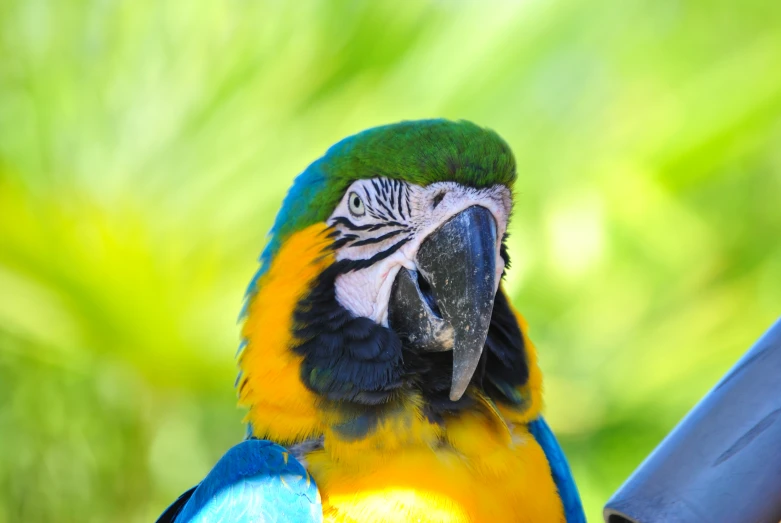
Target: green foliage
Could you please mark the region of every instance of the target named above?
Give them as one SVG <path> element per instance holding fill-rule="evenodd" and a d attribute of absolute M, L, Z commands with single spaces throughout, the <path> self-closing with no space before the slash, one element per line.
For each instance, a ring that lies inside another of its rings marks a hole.
<path fill-rule="evenodd" d="M 565 445 L 592 521 L 608 495 L 781 312 L 781 12 L 775 1 L 697 1 L 419 2 L 225 2 L 87 1 L 6 0 L 0 4 L 0 522 L 151 521 L 179 492 L 192 485 L 243 432 L 233 392 L 236 315 L 274 215 L 293 178 L 337 140 L 369 127 L 401 120 L 438 117 L 466 119 L 497 131 L 514 150 L 518 167 L 508 290 L 529 320 L 546 375 L 549 420 Z"/>

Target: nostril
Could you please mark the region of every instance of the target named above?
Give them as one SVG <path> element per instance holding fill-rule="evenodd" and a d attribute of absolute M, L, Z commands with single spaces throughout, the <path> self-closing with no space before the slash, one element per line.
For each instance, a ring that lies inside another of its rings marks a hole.
<path fill-rule="evenodd" d="M 423 276 L 420 271 L 416 271 L 417 275 L 417 284 L 421 294 L 431 310 L 437 317 L 441 318 L 442 316 L 432 289 L 430 284 Z"/>
<path fill-rule="evenodd" d="M 437 207 L 442 201 L 447 193 L 444 191 L 442 191 L 435 196 L 432 201 L 432 209 Z"/>

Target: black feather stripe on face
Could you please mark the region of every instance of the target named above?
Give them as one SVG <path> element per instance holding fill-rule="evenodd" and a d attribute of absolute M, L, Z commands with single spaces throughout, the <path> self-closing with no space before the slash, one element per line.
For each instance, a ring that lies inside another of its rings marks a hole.
<path fill-rule="evenodd" d="M 351 247 L 356 247 L 368 245 L 382 242 L 397 235 L 406 231 L 402 229 L 396 229 L 398 230 L 391 231 L 382 235 L 365 239 L 351 243 Z"/>
<path fill-rule="evenodd" d="M 387 221 L 375 224 L 356 225 L 346 218 L 342 217 L 336 217 L 332 219 L 332 226 L 337 224 L 342 225 L 349 230 L 354 231 L 375 231 L 382 228 L 395 226 L 400 227 L 405 227 L 404 224 L 394 221 Z"/>

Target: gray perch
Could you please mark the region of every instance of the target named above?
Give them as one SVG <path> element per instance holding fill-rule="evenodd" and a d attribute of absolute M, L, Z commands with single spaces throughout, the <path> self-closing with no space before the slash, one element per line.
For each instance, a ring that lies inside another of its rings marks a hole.
<path fill-rule="evenodd" d="M 781 519 L 781 318 L 771 327 L 712 390 L 701 400 L 647 458 L 608 502 L 604 510 L 605 523 L 778 523 Z"/>

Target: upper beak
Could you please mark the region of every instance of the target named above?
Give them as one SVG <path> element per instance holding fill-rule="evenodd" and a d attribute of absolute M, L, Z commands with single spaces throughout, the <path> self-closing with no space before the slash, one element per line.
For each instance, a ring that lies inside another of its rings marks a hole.
<path fill-rule="evenodd" d="M 460 399 L 470 382 L 479 362 L 490 324 L 496 290 L 496 248 L 497 236 L 496 223 L 491 213 L 485 207 L 473 206 L 457 214 L 424 240 L 419 249 L 416 258 L 417 273 L 402 268 L 393 285 L 389 307 L 389 323 L 406 344 L 423 351 L 453 350 L 453 368 L 450 395 L 452 401 Z"/>

